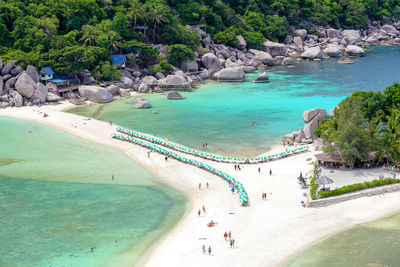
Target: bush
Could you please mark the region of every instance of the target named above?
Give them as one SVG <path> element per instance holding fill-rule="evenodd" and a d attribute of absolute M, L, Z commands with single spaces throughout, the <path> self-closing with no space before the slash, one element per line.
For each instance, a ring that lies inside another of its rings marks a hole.
<path fill-rule="evenodd" d="M 359 183 L 346 186 L 330 191 L 324 191 L 320 193 L 319 194 L 321 198 L 324 198 L 348 193 L 365 189 L 372 188 L 389 184 L 400 183 L 400 179 L 396 179 L 388 178 L 387 179 L 379 180 L 373 180 L 369 182 L 367 181 L 363 183 Z"/>
<path fill-rule="evenodd" d="M 181 44 L 174 44 L 176 45 L 167 46 L 167 48 L 169 52 L 169 62 L 175 66 L 181 66 L 182 62 L 189 59 L 194 59 L 193 52 L 193 50 L 188 46 Z"/>
<path fill-rule="evenodd" d="M 246 31 L 242 29 L 237 27 L 232 26 L 230 27 L 224 31 L 219 33 L 214 36 L 214 40 L 218 43 L 223 43 L 236 48 L 239 43 L 239 41 L 237 37 L 238 35 L 242 35 L 245 40 L 246 40 L 248 49 L 249 48 L 260 49 L 263 47 L 263 42 L 265 39 L 262 33 L 251 31 Z"/>
<path fill-rule="evenodd" d="M 315 184 L 315 182 L 317 179 L 317 177 L 315 176 L 311 179 L 310 186 L 310 191 L 311 197 L 314 201 L 317 197 L 316 191 L 318 187 L 318 186 L 319 185 Z"/>
<path fill-rule="evenodd" d="M 165 24 L 167 25 L 162 26 L 161 32 L 161 36 L 163 40 L 164 43 L 169 45 L 178 44 L 182 44 L 188 46 L 193 50 L 195 50 L 200 44 L 199 38 L 197 33 L 193 30 L 187 28 L 181 25 L 171 25 Z"/>
<path fill-rule="evenodd" d="M 98 80 L 111 81 L 118 80 L 121 78 L 121 74 L 118 69 L 114 66 L 110 66 L 112 65 L 108 62 L 106 62 L 101 65 L 97 66 L 92 72 L 92 75 L 98 79 Z"/>
<path fill-rule="evenodd" d="M 163 73 L 165 75 L 169 73 L 173 70 L 173 68 L 166 60 L 162 60 L 160 63 L 153 67 L 149 69 L 151 73 L 153 76 L 158 72 Z"/>
<path fill-rule="evenodd" d="M 145 45 L 144 43 L 139 42 L 135 40 L 134 40 L 127 42 L 123 43 L 123 46 L 129 48 L 134 52 L 138 51 L 139 55 L 138 58 L 139 62 L 138 62 L 141 67 L 146 67 L 157 62 L 156 60 L 160 53 L 157 48 Z"/>
<path fill-rule="evenodd" d="M 224 31 L 218 33 L 214 35 L 213 39 L 218 43 L 222 43 L 226 44 L 230 46 L 236 47 L 238 45 L 239 41 L 237 38 L 238 32 L 239 30 L 232 26 L 230 27 Z"/>

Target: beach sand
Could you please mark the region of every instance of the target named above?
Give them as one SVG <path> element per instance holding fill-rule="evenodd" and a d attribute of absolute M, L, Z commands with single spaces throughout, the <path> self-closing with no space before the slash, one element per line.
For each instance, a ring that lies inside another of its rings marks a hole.
<path fill-rule="evenodd" d="M 0 116 L 6 116 L 33 121 L 51 126 L 86 139 L 114 147 L 128 154 L 132 159 L 148 169 L 158 177 L 158 182 L 171 186 L 188 194 L 192 201 L 192 208 L 176 227 L 152 247 L 142 259 L 139 265 L 154 266 L 275 266 L 283 264 L 291 257 L 318 240 L 357 224 L 387 216 L 400 211 L 400 192 L 365 198 L 360 198 L 324 208 L 314 209 L 301 207 L 301 201 L 308 201 L 296 180 L 300 172 L 311 175 L 312 167 L 306 159 L 313 158 L 316 152 L 312 151 L 280 160 L 256 165 L 242 165 L 242 171 L 235 171 L 232 164 L 219 163 L 202 160 L 212 166 L 228 173 L 242 183 L 249 196 L 249 206 L 241 207 L 238 195 L 230 193 L 228 184 L 220 178 L 195 167 L 170 159 L 166 162 L 163 156 L 153 152 L 148 159 L 147 149 L 111 138 L 111 133 L 115 132 L 115 125 L 111 126 L 106 122 L 86 118 L 60 111 L 72 105 L 65 103 L 57 106 L 29 107 L 0 109 Z M 130 266 L 131 259 L 129 251 L 105 265 L 111 266 Z M 231 231 L 236 243 L 232 250 L 223 236 L 226 231 Z M 211 256 L 202 252 L 203 244 L 212 248 Z M 207 212 L 199 217 L 196 213 L 204 204 Z M 215 227 L 210 228 L 206 225 L 211 219 L 218 223 Z M 267 200 L 261 200 L 262 192 L 267 192 Z M 274 147 L 273 151 L 284 151 L 284 147 Z M 202 183 L 202 190 L 198 189 L 198 183 Z M 208 181 L 210 189 L 204 188 Z M 271 168 L 272 176 L 268 175 Z M 49 116 L 43 117 L 44 112 Z M 257 172 L 261 166 L 261 173 Z M 188 158 L 192 156 L 183 155 Z"/>

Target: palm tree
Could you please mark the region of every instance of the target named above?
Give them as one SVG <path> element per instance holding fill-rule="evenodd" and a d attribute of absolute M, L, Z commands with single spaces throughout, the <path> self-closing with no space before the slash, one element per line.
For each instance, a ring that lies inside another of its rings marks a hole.
<path fill-rule="evenodd" d="M 144 29 L 143 38 L 144 40 L 147 36 L 146 35 L 147 27 L 147 23 L 152 21 L 151 18 L 151 10 L 150 6 L 145 4 L 145 5 L 142 6 L 142 13 L 141 20 L 144 24 Z"/>
<path fill-rule="evenodd" d="M 136 27 L 137 19 L 143 18 L 143 13 L 144 9 L 143 8 L 143 4 L 137 0 L 136 0 L 132 2 L 131 5 L 129 14 L 133 17 L 134 22 L 134 26 L 133 30 L 135 33 Z"/>
<path fill-rule="evenodd" d="M 159 25 L 163 23 L 168 23 L 169 21 L 167 17 L 166 16 L 167 14 L 164 7 L 160 5 L 156 5 L 158 6 L 154 6 L 151 10 L 151 21 L 154 22 L 153 35 L 153 43 L 155 42 L 155 38 L 157 25 Z"/>
<path fill-rule="evenodd" d="M 119 37 L 118 33 L 112 31 L 109 35 L 109 45 L 110 53 L 112 54 L 113 51 L 116 51 L 120 49 L 121 48 L 120 35 Z"/>
<path fill-rule="evenodd" d="M 83 35 L 80 41 L 83 41 L 85 45 L 87 45 L 91 46 L 95 45 L 96 41 L 96 35 L 94 26 L 90 25 L 84 25 L 82 28 Z"/>
<path fill-rule="evenodd" d="M 392 110 L 390 115 L 386 117 L 387 121 L 381 128 L 380 132 L 382 136 L 381 143 L 381 150 L 378 154 L 379 159 L 381 160 L 385 158 L 389 161 L 389 160 L 393 162 L 399 160 L 400 154 L 400 115 L 398 110 Z"/>

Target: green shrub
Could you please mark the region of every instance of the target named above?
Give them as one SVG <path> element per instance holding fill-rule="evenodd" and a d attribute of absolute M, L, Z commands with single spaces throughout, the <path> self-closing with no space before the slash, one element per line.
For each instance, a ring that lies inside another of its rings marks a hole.
<path fill-rule="evenodd" d="M 162 60 L 160 63 L 153 67 L 149 69 L 151 73 L 153 76 L 158 72 L 163 73 L 165 75 L 169 73 L 173 70 L 173 68 L 166 60 Z"/>
<path fill-rule="evenodd" d="M 314 201 L 317 197 L 316 191 L 318 187 L 318 186 L 319 185 L 315 184 L 315 182 L 317 179 L 317 177 L 315 176 L 311 179 L 310 186 L 310 191 L 311 197 Z"/>
<path fill-rule="evenodd" d="M 175 66 L 181 67 L 182 62 L 189 59 L 194 59 L 193 52 L 193 51 L 189 46 L 181 44 L 174 44 L 176 45 L 167 46 L 167 48 L 169 52 L 169 62 Z"/>
<path fill-rule="evenodd" d="M 163 43 L 170 45 L 178 44 L 182 44 L 188 46 L 193 50 L 195 50 L 200 44 L 199 38 L 197 33 L 193 30 L 187 28 L 181 25 L 171 25 L 167 24 L 162 26 L 161 32 L 161 36 L 163 40 Z"/>
<path fill-rule="evenodd" d="M 237 29 L 233 26 L 232 26 L 223 31 L 218 33 L 214 35 L 213 39 L 218 43 L 222 43 L 227 44 L 227 45 L 236 47 L 238 45 L 239 41 L 237 38 L 237 37 L 239 30 Z"/>
<path fill-rule="evenodd" d="M 114 66 L 110 66 L 112 65 L 108 62 L 106 62 L 101 65 L 97 66 L 92 72 L 92 75 L 98 79 L 98 80 L 111 81 L 118 80 L 121 78 L 121 74 L 119 70 Z"/>

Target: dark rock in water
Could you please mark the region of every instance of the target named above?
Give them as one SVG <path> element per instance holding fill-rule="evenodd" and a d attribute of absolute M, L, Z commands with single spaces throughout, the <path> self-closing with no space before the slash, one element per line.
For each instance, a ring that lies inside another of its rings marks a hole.
<path fill-rule="evenodd" d="M 169 93 L 168 91 L 167 98 L 170 100 L 177 100 L 184 99 L 184 97 L 182 95 L 175 91 L 170 91 Z"/>
<path fill-rule="evenodd" d="M 269 78 L 266 72 L 264 72 L 261 74 L 254 80 L 251 82 L 258 83 L 265 83 L 269 82 Z"/>
<path fill-rule="evenodd" d="M 11 60 L 2 68 L 1 73 L 2 76 L 9 74 L 10 74 L 10 73 L 14 66 L 15 66 L 16 62 L 15 60 Z"/>
<path fill-rule="evenodd" d="M 157 111 L 152 111 L 152 114 L 159 114 L 159 112 Z"/>
<path fill-rule="evenodd" d="M 245 73 L 241 67 L 233 67 L 229 68 L 226 68 L 221 70 L 214 74 L 214 76 L 217 81 L 230 82 L 237 82 L 244 81 L 245 79 Z"/>
<path fill-rule="evenodd" d="M 149 102 L 145 101 L 137 101 L 134 105 L 133 107 L 136 109 L 140 109 L 151 108 L 151 104 Z"/>

